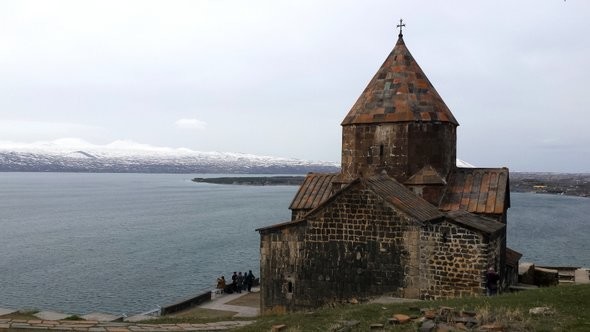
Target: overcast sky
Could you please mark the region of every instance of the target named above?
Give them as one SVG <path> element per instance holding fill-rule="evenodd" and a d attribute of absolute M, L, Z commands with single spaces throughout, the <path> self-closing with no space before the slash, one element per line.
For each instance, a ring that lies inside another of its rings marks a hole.
<path fill-rule="evenodd" d="M 397 41 L 396 25 L 401 17 L 405 19 L 404 42 L 458 120 L 458 157 L 480 167 L 508 166 L 513 171 L 590 172 L 590 112 L 589 105 L 590 75 L 590 0 L 472 1 L 223 1 L 0 1 L 0 141 L 29 142 L 74 137 L 99 145 L 122 139 L 155 146 L 182 147 L 200 151 L 236 152 L 340 162 L 342 120 Z"/>

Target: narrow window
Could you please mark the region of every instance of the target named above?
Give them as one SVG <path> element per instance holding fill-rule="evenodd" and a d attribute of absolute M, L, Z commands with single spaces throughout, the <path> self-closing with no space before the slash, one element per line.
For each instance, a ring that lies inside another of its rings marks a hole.
<path fill-rule="evenodd" d="M 448 239 L 448 232 L 446 231 L 445 230 L 442 234 L 442 241 L 443 243 L 447 243 Z"/>
<path fill-rule="evenodd" d="M 383 157 L 384 151 L 384 145 L 382 144 L 380 145 L 379 156 L 382 157 Z"/>
<path fill-rule="evenodd" d="M 290 280 L 288 283 L 288 293 L 293 293 L 293 284 Z"/>

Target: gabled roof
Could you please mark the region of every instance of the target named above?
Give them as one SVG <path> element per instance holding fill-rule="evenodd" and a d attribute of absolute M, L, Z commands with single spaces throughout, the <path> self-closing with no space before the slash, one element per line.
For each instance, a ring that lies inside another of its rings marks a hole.
<path fill-rule="evenodd" d="M 445 179 L 430 165 L 426 165 L 407 180 L 406 179 L 405 184 L 410 185 L 445 185 L 446 183 Z"/>
<path fill-rule="evenodd" d="M 489 234 L 493 234 L 501 230 L 505 227 L 505 224 L 492 219 L 479 215 L 474 214 L 463 210 L 457 210 L 446 213 L 447 217 L 466 227 L 480 231 Z"/>
<path fill-rule="evenodd" d="M 289 207 L 290 210 L 303 209 L 312 209 L 316 207 L 330 196 L 331 192 L 332 182 L 337 178 L 338 174 L 332 173 L 327 174 L 317 173 L 308 173 Z"/>
<path fill-rule="evenodd" d="M 520 259 L 523 255 L 520 253 L 507 247 L 506 250 L 506 264 L 511 266 L 514 267 L 518 268 L 518 264 Z"/>
<path fill-rule="evenodd" d="M 509 184 L 509 172 L 507 168 L 457 168 L 449 175 L 447 190 L 443 198 L 439 208 L 443 211 L 465 210 L 472 213 L 503 214 L 505 210 L 510 207 Z"/>
<path fill-rule="evenodd" d="M 428 202 L 394 179 L 383 175 L 382 176 L 372 177 L 366 180 L 367 187 L 372 190 L 386 201 L 392 204 L 399 209 L 422 222 L 439 218 L 444 216 L 436 207 Z"/>
<path fill-rule="evenodd" d="M 297 219 L 299 220 L 289 221 L 258 228 L 254 230 L 258 232 L 263 232 L 276 230 L 297 225 L 301 225 L 306 223 L 308 221 L 304 219 Z"/>
<path fill-rule="evenodd" d="M 351 109 L 341 124 L 343 125 L 396 122 L 446 122 L 459 125 L 451 112 L 406 47 L 402 37 L 400 36 L 394 48 Z"/>

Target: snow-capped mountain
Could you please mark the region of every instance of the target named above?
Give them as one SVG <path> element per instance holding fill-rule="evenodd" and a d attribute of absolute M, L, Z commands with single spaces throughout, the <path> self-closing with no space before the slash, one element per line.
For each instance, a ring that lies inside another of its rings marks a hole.
<path fill-rule="evenodd" d="M 65 138 L 52 141 L 46 141 L 31 143 L 19 143 L 0 141 L 0 171 L 77 172 L 99 172 L 172 173 L 281 174 L 303 174 L 309 172 L 338 172 L 340 164 L 333 162 L 321 162 L 238 153 L 208 152 L 201 152 L 183 148 L 158 147 L 124 140 L 116 141 L 106 145 L 96 145 L 76 138 Z M 457 158 L 457 167 L 474 167 L 474 166 Z"/>
<path fill-rule="evenodd" d="M 35 171 L 80 172 L 128 172 L 151 173 L 220 173 L 301 174 L 309 172 L 337 172 L 340 164 L 332 162 L 317 162 L 288 158 L 283 158 L 239 153 L 201 152 L 183 148 L 176 148 L 158 147 L 127 141 L 116 141 L 106 145 L 95 145 L 79 139 L 68 138 L 55 140 L 31 143 L 0 142 L 0 171 Z"/>

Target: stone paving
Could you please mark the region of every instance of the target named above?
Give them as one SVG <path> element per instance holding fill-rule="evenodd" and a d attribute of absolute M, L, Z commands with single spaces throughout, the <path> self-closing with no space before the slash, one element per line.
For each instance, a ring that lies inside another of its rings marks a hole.
<path fill-rule="evenodd" d="M 251 324 L 254 320 L 238 320 L 196 324 L 185 323 L 173 324 L 153 324 L 139 323 L 128 318 L 123 322 L 111 321 L 121 319 L 121 317 L 106 314 L 94 313 L 82 316 L 86 320 L 63 320 L 70 315 L 48 311 L 44 311 L 34 314 L 40 319 L 28 320 L 8 318 L 4 317 L 17 311 L 13 310 L 0 308 L 0 332 L 9 331 L 25 332 L 34 331 L 75 331 L 98 332 L 130 332 L 153 331 L 159 332 L 178 331 L 220 331 L 232 329 Z M 254 317 L 258 315 L 258 309 L 246 306 L 231 305 L 225 304 L 248 293 L 221 295 L 199 307 L 211 309 L 236 312 L 235 317 Z M 136 319 L 152 319 L 156 317 L 138 315 Z"/>
<path fill-rule="evenodd" d="M 219 295 L 211 301 L 204 303 L 198 307 L 204 308 L 223 311 L 229 311 L 236 312 L 236 316 L 235 314 L 234 317 L 254 317 L 258 316 L 260 311 L 258 307 L 254 307 L 234 305 L 226 304 L 249 293 L 245 292 L 239 293 L 227 294 Z M 258 292 L 260 291 L 258 287 L 252 289 L 253 292 Z"/>
<path fill-rule="evenodd" d="M 59 321 L 49 320 L 32 320 L 2 319 L 0 316 L 0 331 L 47 331 L 76 331 L 99 332 L 129 332 L 152 331 L 160 332 L 175 331 L 221 331 L 248 325 L 254 321 L 226 321 L 198 324 L 147 324 L 118 322 L 104 322 L 85 320 L 77 321 L 57 320 Z"/>

